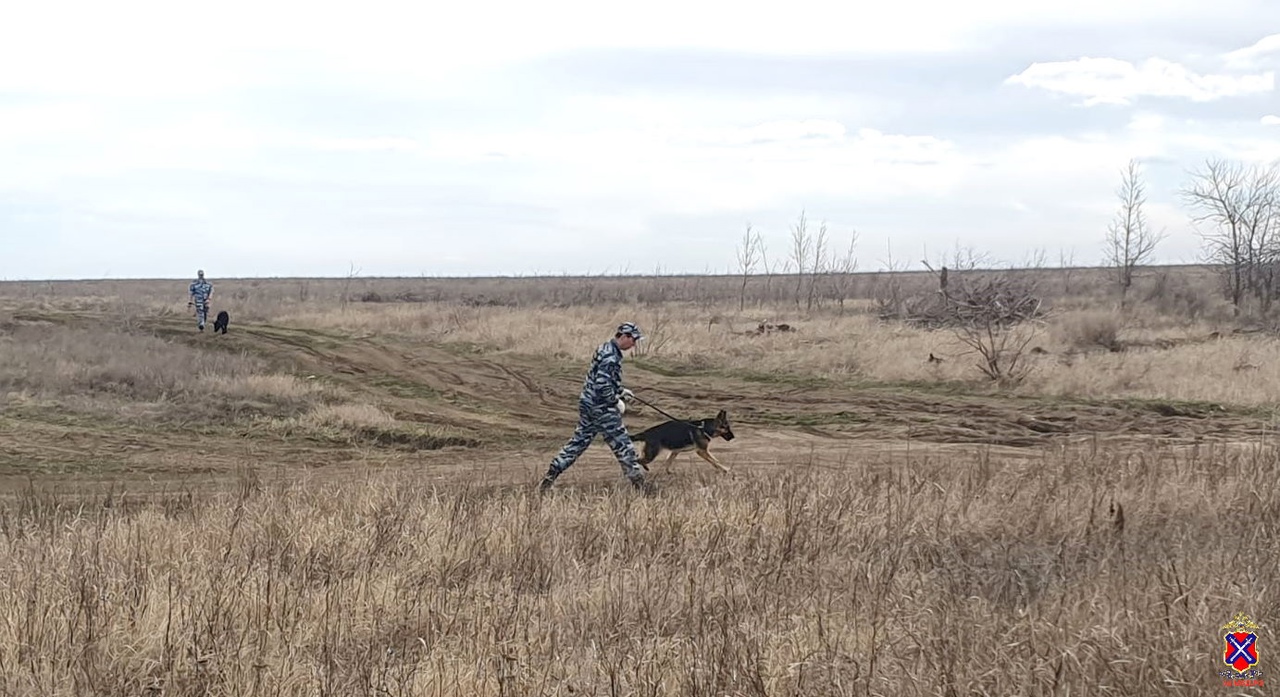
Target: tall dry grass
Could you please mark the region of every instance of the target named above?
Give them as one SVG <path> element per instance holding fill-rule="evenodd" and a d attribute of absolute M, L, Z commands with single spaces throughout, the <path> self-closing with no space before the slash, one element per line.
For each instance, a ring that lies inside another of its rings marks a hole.
<path fill-rule="evenodd" d="M 379 334 L 483 346 L 487 349 L 581 361 L 620 321 L 635 320 L 649 335 L 634 353 L 636 357 L 680 372 L 827 378 L 836 381 L 963 385 L 981 393 L 991 387 L 975 366 L 980 357 L 948 330 L 924 330 L 879 320 L 862 304 L 850 304 L 846 313 L 798 314 L 784 305 L 741 313 L 729 305 L 668 304 L 637 308 L 620 305 L 563 308 L 473 307 L 431 303 L 357 306 L 342 312 L 315 311 L 282 316 L 277 320 L 289 325 L 362 334 Z M 1109 310 L 1065 310 L 1038 329 L 1026 357 L 1033 369 L 1031 375 L 1017 390 L 1018 394 L 1083 398 L 1129 398 L 1207 401 L 1254 406 L 1273 404 L 1280 393 L 1280 342 L 1266 334 L 1227 336 L 1203 342 L 1213 331 L 1226 331 L 1222 325 L 1145 314 L 1122 314 Z M 792 333 L 751 334 L 763 320 L 787 322 L 797 329 Z M 941 364 L 928 362 L 930 354 L 944 358 Z"/>
<path fill-rule="evenodd" d="M 782 291 L 795 288 L 795 277 L 761 276 L 749 278 L 746 309 L 738 310 L 741 277 L 623 277 L 488 279 L 218 279 L 215 306 L 230 308 L 234 324 L 261 322 L 415 341 L 451 342 L 578 362 L 621 320 L 637 320 L 650 336 L 634 355 L 665 369 L 682 372 L 820 377 L 855 385 L 869 383 L 928 384 L 986 392 L 993 388 L 977 369 L 978 356 L 948 331 L 925 331 L 877 319 L 874 299 L 890 289 L 905 293 L 929 293 L 930 274 L 885 274 L 872 271 L 842 286 L 849 298 L 841 305 L 826 297 L 811 311 Z M 1116 309 L 1104 269 L 1019 271 L 1036 276 L 1054 311 L 1033 342 L 1029 377 L 1016 389 L 1019 394 L 1079 398 L 1145 398 L 1204 401 L 1257 406 L 1273 404 L 1280 391 L 1280 351 L 1268 334 L 1234 337 L 1211 270 L 1193 267 L 1145 271 L 1131 295 L 1135 305 L 1122 313 Z M 126 319 L 124 328 L 183 314 L 185 286 L 175 281 L 101 281 L 45 283 L 0 283 L 0 305 L 104 312 Z M 148 346 L 125 346 L 134 339 L 116 337 L 103 349 L 132 362 L 137 384 L 155 384 L 152 365 L 179 360 L 191 364 L 210 359 L 201 352 L 158 354 Z M 799 328 L 795 333 L 751 337 L 746 334 L 763 321 L 786 322 Z M 57 371 L 39 370 L 26 383 L 54 379 Z M 1222 342 L 1198 343 L 1214 331 L 1227 337 Z M 38 345 L 26 337 L 15 337 L 9 344 Z M 297 392 L 282 379 L 276 387 L 283 393 Z M 26 368 L 9 360 L 13 372 L 27 373 Z M 65 341 L 87 345 L 82 335 Z M 930 353 L 945 361 L 928 362 Z"/>
<path fill-rule="evenodd" d="M 151 334 L 107 327 L 93 328 L 45 324 L 16 326 L 0 335 L 0 404 L 5 400 L 56 404 L 82 411 L 102 413 L 124 410 L 135 415 L 147 414 L 164 419 L 219 417 L 249 404 L 257 411 L 283 416 L 298 413 L 327 396 L 317 385 L 274 371 L 263 359 L 246 353 L 206 350 Z"/>
<path fill-rule="evenodd" d="M 454 342 L 578 362 L 621 320 L 637 320 L 649 335 L 635 356 L 673 371 L 817 377 L 852 383 L 944 384 L 984 392 L 991 388 L 976 367 L 978 357 L 950 332 L 923 330 L 881 321 L 874 315 L 876 284 L 889 277 L 913 293 L 927 288 L 928 275 L 880 276 L 871 273 L 849 287 L 868 298 L 848 300 L 841 309 L 829 301 L 812 311 L 759 295 L 742 312 L 728 293 L 741 287 L 733 279 L 705 277 L 630 279 L 462 279 L 451 285 L 433 279 L 277 280 L 221 281 L 223 302 L 232 308 L 233 324 L 261 322 L 415 341 Z M 1122 313 L 1102 300 L 1098 290 L 1075 277 L 1072 293 L 1050 297 L 1055 311 L 1033 341 L 1032 374 L 1017 389 L 1020 394 L 1085 398 L 1150 398 L 1220 402 L 1256 406 L 1274 403 L 1280 384 L 1276 343 L 1267 334 L 1232 337 L 1226 320 L 1206 310 L 1208 281 L 1193 270 L 1162 270 L 1143 278 L 1134 307 Z M 0 284 L 0 296 L 13 303 L 113 313 L 136 324 L 181 315 L 182 302 L 167 298 L 164 282 L 110 282 L 69 284 L 38 300 L 23 297 L 22 284 Z M 148 346 L 124 346 L 135 339 L 116 337 L 104 349 L 134 363 L 140 384 L 153 384 L 150 365 L 178 360 L 194 365 L 209 358 L 198 352 L 160 356 Z M 799 329 L 794 333 L 750 337 L 747 333 L 763 321 L 788 322 Z M 558 302 L 584 288 L 592 288 L 597 302 Z M 1190 297 L 1204 301 L 1193 314 L 1176 311 Z M 1040 286 L 1052 291 L 1061 272 L 1046 271 Z M 723 299 L 692 302 L 683 299 L 700 291 Z M 1228 336 L 1222 342 L 1195 343 L 1216 331 Z M 28 337 L 15 337 L 9 344 L 39 345 Z M 65 340 L 88 346 L 84 336 Z M 928 362 L 929 354 L 944 358 L 944 363 Z M 645 295 L 647 302 L 618 300 Z M 761 277 L 751 282 L 764 286 L 772 281 Z M 45 286 L 26 284 L 30 294 Z M 385 302 L 400 296 L 413 302 Z M 294 285 L 308 290 L 294 295 Z"/>
<path fill-rule="evenodd" d="M 940 458 L 892 455 L 872 463 L 799 462 L 707 488 L 672 486 L 650 501 L 620 489 L 574 489 L 571 480 L 543 500 L 522 489 L 459 485 L 440 491 L 407 476 L 379 472 L 346 484 L 270 483 L 247 474 L 236 492 L 201 500 L 177 494 L 142 502 L 109 495 L 85 505 L 33 490 L 0 512 L 0 693 L 17 697 L 76 695 L 708 695 L 1217 694 L 1221 623 L 1242 610 L 1267 624 L 1280 612 L 1275 583 L 1280 515 L 1274 446 L 1237 451 L 1062 451 L 1028 462 L 999 464 L 980 453 Z"/>

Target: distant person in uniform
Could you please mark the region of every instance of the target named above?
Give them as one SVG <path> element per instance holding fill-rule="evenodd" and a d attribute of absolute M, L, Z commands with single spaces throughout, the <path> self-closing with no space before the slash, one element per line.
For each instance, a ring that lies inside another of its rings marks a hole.
<path fill-rule="evenodd" d="M 189 286 L 189 297 L 188 308 L 194 307 L 199 331 L 203 332 L 207 318 L 209 302 L 214 290 L 213 286 L 207 281 L 203 270 L 198 270 L 196 279 Z"/>

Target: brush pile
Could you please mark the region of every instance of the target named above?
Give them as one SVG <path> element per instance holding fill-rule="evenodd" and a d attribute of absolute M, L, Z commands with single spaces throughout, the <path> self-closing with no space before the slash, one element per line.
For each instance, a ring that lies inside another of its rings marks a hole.
<path fill-rule="evenodd" d="M 1043 318 L 1046 313 L 1042 300 L 1032 283 L 1002 275 L 985 275 L 957 279 L 954 283 L 926 296 L 909 297 L 895 302 L 880 302 L 879 315 L 881 319 L 903 321 L 912 325 L 930 329 L 968 327 L 1009 328 L 1029 321 Z"/>

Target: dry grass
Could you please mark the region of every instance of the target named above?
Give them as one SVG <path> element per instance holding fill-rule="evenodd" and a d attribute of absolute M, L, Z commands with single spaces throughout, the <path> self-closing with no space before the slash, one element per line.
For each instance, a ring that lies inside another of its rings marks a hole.
<path fill-rule="evenodd" d="M 388 427 L 394 425 L 395 419 L 379 407 L 369 404 L 337 404 L 335 405 L 321 405 L 308 412 L 302 420 L 305 424 L 321 427 Z"/>
<path fill-rule="evenodd" d="M 202 501 L 183 497 L 82 508 L 63 506 L 52 496 L 32 492 L 0 516 L 0 608 L 0 692 L 11 695 L 156 694 L 776 695 L 1193 693 L 1215 684 L 1216 627 L 1238 610 L 1270 618 L 1280 609 L 1270 575 L 1276 566 L 1278 452 L 1268 448 L 1234 453 L 1062 453 L 1024 464 L 997 464 L 980 455 L 791 469 L 781 477 L 668 493 L 662 500 L 561 491 L 540 502 L 523 490 L 431 490 L 410 479 L 379 473 L 335 489 L 244 480 L 238 494 Z"/>
<path fill-rule="evenodd" d="M 319 388 L 286 375 L 271 372 L 265 361 L 251 355 L 204 350 L 148 334 L 108 328 L 99 330 L 55 325 L 21 325 L 0 336 L 0 397 L 100 414 L 120 411 L 162 419 L 211 418 L 235 413 L 247 405 L 271 414 L 286 415 L 298 412 L 325 396 Z"/>
<path fill-rule="evenodd" d="M 353 480 L 315 484 L 300 470 L 280 482 L 263 482 L 249 469 L 234 490 L 210 497 L 179 492 L 86 501 L 33 489 L 0 508 L 0 695 L 30 695 L 701 695 L 1218 694 L 1218 627 L 1238 610 L 1267 623 L 1280 609 L 1271 576 L 1277 567 L 1279 449 L 1271 444 L 1182 450 L 1112 443 L 998 459 L 982 449 L 932 456 L 891 450 L 856 462 L 808 461 L 751 464 L 701 487 L 682 475 L 655 500 L 568 481 L 548 498 L 467 481 L 437 490 L 422 476 L 371 469 Z M 753 279 L 747 311 L 737 312 L 738 279 L 367 280 L 214 281 L 237 323 L 260 322 L 463 344 L 562 359 L 576 369 L 618 320 L 636 319 L 651 337 L 640 359 L 672 370 L 739 375 L 776 374 L 988 392 L 952 335 L 879 322 L 868 310 L 884 278 L 866 275 L 840 313 L 833 303 L 802 313 L 778 279 Z M 182 316 L 183 282 L 0 284 L 0 396 L 49 409 L 264 420 L 270 437 L 383 438 L 413 448 L 450 440 L 429 423 L 410 433 L 389 408 L 292 376 L 282 363 L 150 334 L 143 325 Z M 1280 387 L 1280 343 L 1265 334 L 1233 335 L 1198 275 L 1159 276 L 1133 296 L 1151 300 L 1121 316 L 1085 274 L 1053 276 L 1055 314 L 1041 332 L 1032 376 L 1015 389 L 1024 394 L 1211 400 L 1235 404 L 1270 404 Z M 68 310 L 119 315 L 122 325 L 103 331 L 16 321 L 14 311 Z M 745 334 L 763 320 L 792 323 L 799 331 L 759 336 Z M 927 289 L 927 275 L 897 279 Z M 155 430 L 175 425 L 154 415 Z"/>
<path fill-rule="evenodd" d="M 761 308 L 742 316 L 729 306 L 699 307 L 673 304 L 638 309 L 621 306 L 557 308 L 460 307 L 429 303 L 351 307 L 346 312 L 295 314 L 278 319 L 285 324 L 364 333 L 398 333 L 438 341 L 477 344 L 492 349 L 578 360 L 619 322 L 634 318 L 651 336 L 635 355 L 679 371 L 739 374 L 772 374 L 877 382 L 970 384 L 974 390 L 987 389 L 975 366 L 978 357 L 947 330 L 930 331 L 883 322 L 864 312 L 800 315 L 789 307 Z M 1274 403 L 1280 391 L 1280 343 L 1265 336 L 1228 337 L 1212 342 L 1176 344 L 1181 340 L 1203 340 L 1219 326 L 1149 316 L 1123 317 L 1113 311 L 1081 310 L 1061 312 L 1039 331 L 1032 345 L 1046 352 L 1032 357 L 1033 375 L 1018 389 L 1022 394 L 1092 398 L 1151 398 L 1220 402 L 1253 406 Z M 757 336 L 745 335 L 766 318 L 793 324 L 798 331 Z M 1109 350 L 1129 343 L 1138 345 L 1119 354 Z M 943 364 L 928 363 L 930 353 L 944 358 Z"/>
<path fill-rule="evenodd" d="M 740 277 L 523 279 L 367 279 L 218 281 L 220 302 L 231 309 L 234 323 L 259 321 L 362 335 L 386 334 L 578 361 L 620 320 L 637 320 L 650 334 L 635 356 L 677 371 L 788 375 L 862 382 L 965 385 L 981 392 L 990 388 L 975 367 L 978 357 L 947 331 L 927 331 L 879 321 L 873 314 L 874 297 L 890 286 L 902 286 L 902 292 L 927 292 L 932 278 L 926 274 L 882 275 L 858 274 L 842 311 L 830 300 L 813 312 L 801 311 L 783 291 L 795 285 L 784 277 L 751 279 L 748 309 L 737 311 Z M 1273 403 L 1280 390 L 1274 343 L 1263 335 L 1209 344 L 1195 344 L 1217 330 L 1229 335 L 1229 313 L 1215 293 L 1215 278 L 1205 269 L 1157 269 L 1140 278 L 1133 294 L 1137 306 L 1121 315 L 1099 281 L 1106 276 L 1098 270 L 1042 271 L 1040 282 L 1055 312 L 1029 347 L 1037 347 L 1030 376 L 1017 388 L 1022 394 L 1090 398 L 1153 398 L 1261 405 Z M 151 317 L 182 316 L 182 301 L 173 299 L 172 283 L 153 281 L 54 284 L 0 284 L 0 298 L 12 305 L 72 307 Z M 109 355 L 147 356 L 135 366 L 145 384 L 155 362 L 196 361 L 195 357 L 129 351 L 123 345 L 111 348 Z M 789 334 L 744 336 L 761 321 L 788 322 L 800 330 Z M 926 361 L 930 353 L 944 358 L 943 364 Z M 281 380 L 281 391 L 296 391 Z M 63 340 L 83 344 L 83 336 Z"/>

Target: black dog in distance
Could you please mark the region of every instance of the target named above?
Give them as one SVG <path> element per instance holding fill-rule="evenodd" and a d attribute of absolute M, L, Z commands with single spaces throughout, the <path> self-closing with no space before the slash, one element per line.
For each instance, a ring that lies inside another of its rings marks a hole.
<path fill-rule="evenodd" d="M 229 315 L 227 311 L 223 310 L 217 314 L 213 328 L 214 333 L 219 333 L 226 334 L 229 321 Z"/>

